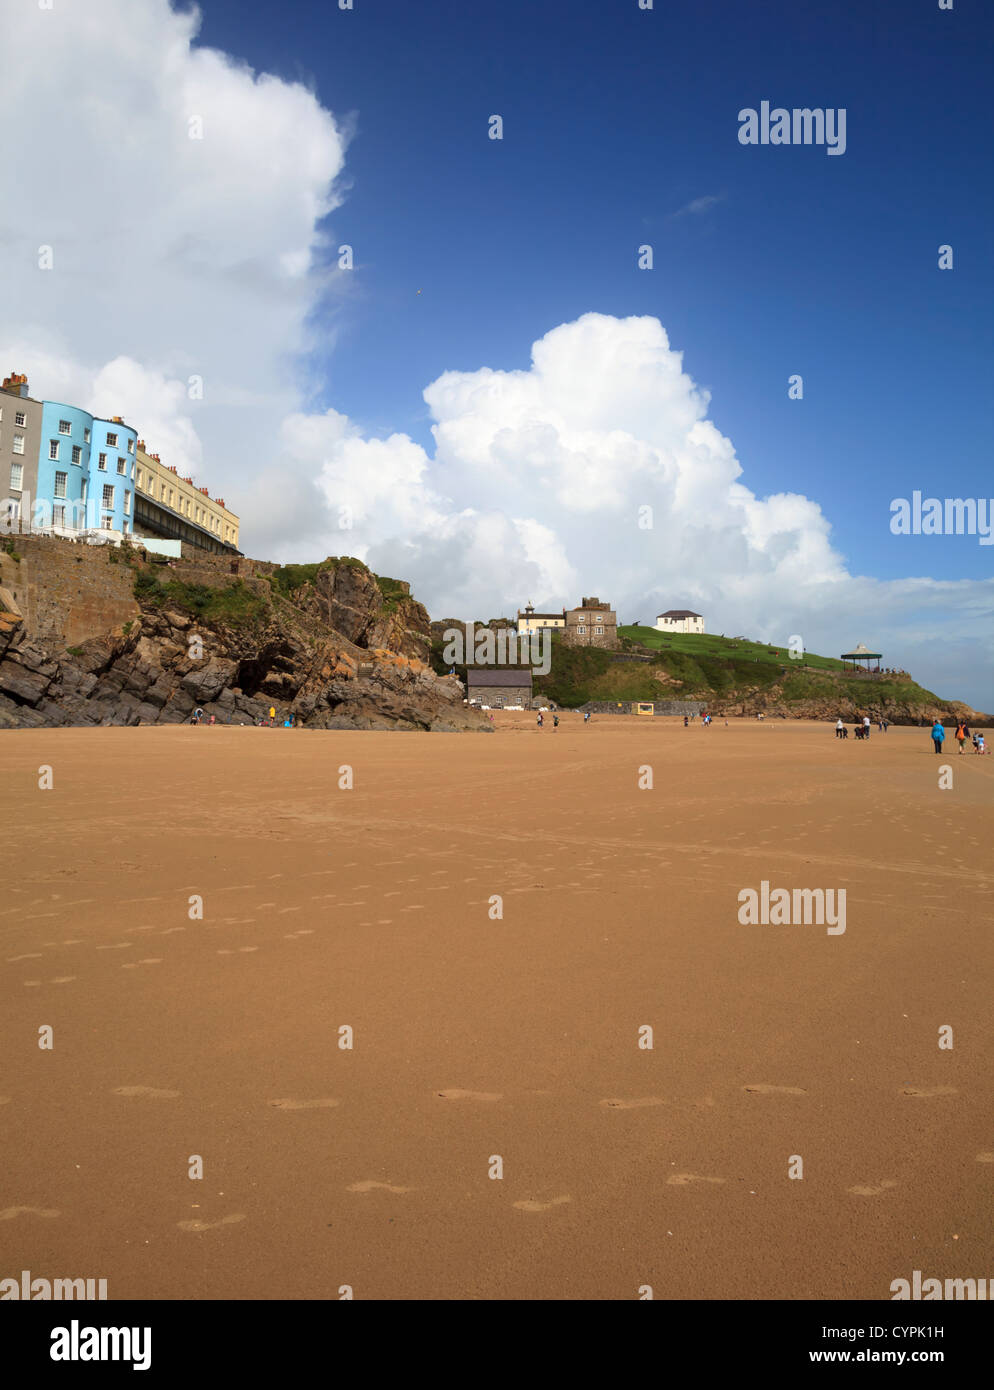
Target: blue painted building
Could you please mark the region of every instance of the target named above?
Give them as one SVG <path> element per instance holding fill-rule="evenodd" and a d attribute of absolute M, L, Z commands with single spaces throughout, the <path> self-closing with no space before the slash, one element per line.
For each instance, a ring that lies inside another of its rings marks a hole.
<path fill-rule="evenodd" d="M 133 530 L 137 433 L 119 418 L 104 420 L 78 408 L 45 400 L 43 407 L 38 465 L 36 511 L 39 505 L 46 514 L 45 524 L 69 530 L 97 529 L 126 534 Z"/>

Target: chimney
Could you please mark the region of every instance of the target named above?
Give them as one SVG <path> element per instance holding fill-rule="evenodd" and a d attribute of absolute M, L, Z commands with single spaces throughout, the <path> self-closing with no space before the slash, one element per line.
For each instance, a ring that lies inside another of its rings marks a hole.
<path fill-rule="evenodd" d="M 28 381 L 27 376 L 23 374 L 12 373 L 3 380 L 2 389 L 10 393 L 23 398 L 28 398 Z"/>
<path fill-rule="evenodd" d="M 137 442 L 137 448 L 143 452 L 145 452 L 146 448 L 145 440 L 140 438 Z"/>

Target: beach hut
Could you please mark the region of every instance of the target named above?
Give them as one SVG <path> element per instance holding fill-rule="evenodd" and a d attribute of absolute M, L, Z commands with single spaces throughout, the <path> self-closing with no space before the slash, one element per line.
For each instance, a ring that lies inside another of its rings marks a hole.
<path fill-rule="evenodd" d="M 852 669 L 856 671 L 862 670 L 868 672 L 872 669 L 879 673 L 880 669 L 879 663 L 882 654 L 870 652 L 863 643 L 859 643 L 851 653 L 841 654 L 840 658 L 844 663 L 853 662 Z M 876 666 L 871 668 L 869 662 L 876 661 Z"/>

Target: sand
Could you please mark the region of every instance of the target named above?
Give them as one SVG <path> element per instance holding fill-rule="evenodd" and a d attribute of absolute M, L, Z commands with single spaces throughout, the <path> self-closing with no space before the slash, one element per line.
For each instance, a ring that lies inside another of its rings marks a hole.
<path fill-rule="evenodd" d="M 865 744 L 836 741 L 832 725 L 734 721 L 684 730 L 682 721 L 569 716 L 538 733 L 533 716 L 503 713 L 492 736 L 176 728 L 20 731 L 0 739 L 5 880 L 0 910 L 2 993 L 0 1277 L 106 1277 L 110 1299 L 324 1298 L 405 1299 L 636 1299 L 648 1285 L 656 1298 L 887 1298 L 896 1278 L 993 1276 L 994 1113 L 991 1078 L 992 758 L 933 754 L 927 731 L 894 728 Z M 846 932 L 819 925 L 740 925 L 739 892 L 770 886 L 846 889 Z M 949 762 L 955 786 L 939 790 L 938 767 Z M 341 765 L 352 765 L 354 788 L 338 788 Z M 41 766 L 52 767 L 52 789 L 38 789 Z"/>

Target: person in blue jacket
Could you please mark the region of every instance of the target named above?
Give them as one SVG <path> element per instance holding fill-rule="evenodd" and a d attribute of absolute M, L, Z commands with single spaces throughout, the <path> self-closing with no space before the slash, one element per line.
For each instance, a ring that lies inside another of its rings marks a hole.
<path fill-rule="evenodd" d="M 940 720 L 936 720 L 931 731 L 935 752 L 941 754 L 945 737 L 944 727 Z"/>

